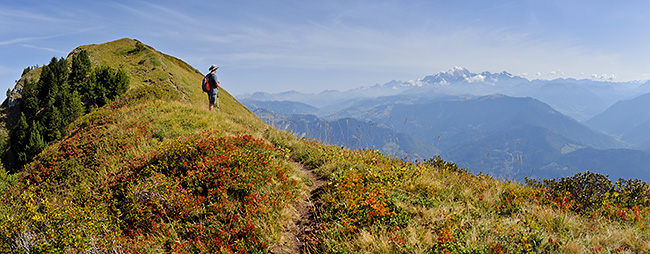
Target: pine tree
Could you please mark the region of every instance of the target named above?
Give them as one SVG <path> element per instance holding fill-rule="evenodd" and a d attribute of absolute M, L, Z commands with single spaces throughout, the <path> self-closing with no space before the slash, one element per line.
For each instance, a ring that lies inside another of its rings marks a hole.
<path fill-rule="evenodd" d="M 93 93 L 96 105 L 100 107 L 111 101 L 116 99 L 120 95 L 126 92 L 129 87 L 129 78 L 125 71 L 121 69 L 116 70 L 108 66 L 101 66 L 96 68 L 95 68 L 92 81 L 94 90 Z"/>
<path fill-rule="evenodd" d="M 55 57 L 54 57 L 49 65 L 51 70 L 52 70 L 53 76 L 53 82 L 56 88 L 59 88 L 65 84 L 63 83 L 67 83 L 69 75 L 70 69 L 69 71 L 69 66 L 67 60 L 63 58 L 60 58 L 57 62 Z"/>
<path fill-rule="evenodd" d="M 32 157 L 38 154 L 46 147 L 46 143 L 39 129 L 39 124 L 33 120 L 31 128 L 29 130 L 29 138 L 26 147 L 26 151 L 28 156 L 27 159 L 31 160 Z"/>
<path fill-rule="evenodd" d="M 44 133 L 43 134 L 45 141 L 50 142 L 56 141 L 61 138 L 61 130 L 64 126 L 62 117 L 58 107 L 52 106 L 45 114 L 43 118 Z"/>
<path fill-rule="evenodd" d="M 129 86 L 129 80 L 128 76 L 124 70 L 122 69 L 118 69 L 117 71 L 113 72 L 112 83 L 109 84 L 109 88 L 107 89 L 111 92 L 108 99 L 112 100 L 116 100 L 118 96 L 123 94 L 128 90 Z"/>
<path fill-rule="evenodd" d="M 90 76 L 92 69 L 91 62 L 87 50 L 82 50 L 77 54 L 73 57 L 71 70 L 68 82 L 73 90 L 78 91 L 83 98 L 89 98 L 91 90 L 89 82 Z"/>
<path fill-rule="evenodd" d="M 56 98 L 59 94 L 60 90 L 66 85 L 63 84 L 67 83 L 68 74 L 69 74 L 68 64 L 66 60 L 62 58 L 58 61 L 56 57 L 53 57 L 48 65 L 44 66 L 38 83 L 38 96 L 41 100 L 40 106 L 44 108 L 47 107 L 48 100 L 44 100 L 44 98 Z"/>
<path fill-rule="evenodd" d="M 93 89 L 92 93 L 94 98 L 94 103 L 99 107 L 103 106 L 108 102 L 109 98 L 108 96 L 109 94 L 108 88 L 113 81 L 112 76 L 113 69 L 107 66 L 100 66 L 95 68 L 92 81 L 93 83 Z"/>
<path fill-rule="evenodd" d="M 12 149 L 16 154 L 18 162 L 22 165 L 28 161 L 28 155 L 26 147 L 29 136 L 29 126 L 26 119 L 25 115 L 21 112 L 21 116 L 20 116 L 19 120 L 13 129 L 10 137 L 10 141 Z"/>
<path fill-rule="evenodd" d="M 34 116 L 39 111 L 40 107 L 40 101 L 38 97 L 38 83 L 31 80 L 32 79 L 26 79 L 23 87 L 22 102 L 22 109 L 25 114 L 29 116 Z"/>
<path fill-rule="evenodd" d="M 64 97 L 63 102 L 62 111 L 64 119 L 63 124 L 65 126 L 72 122 L 85 113 L 85 109 L 82 103 L 79 93 L 75 90 L 70 94 L 68 94 Z"/>
<path fill-rule="evenodd" d="M 23 88 L 21 108 L 21 116 L 17 124 L 13 127 L 10 138 L 8 153 L 15 153 L 19 166 L 26 164 L 46 147 L 47 143 L 59 140 L 62 135 L 61 130 L 70 123 L 80 117 L 87 111 L 103 106 L 127 91 L 129 87 L 129 77 L 123 69 L 114 69 L 108 66 L 100 66 L 93 69 L 87 52 L 82 50 L 72 58 L 70 69 L 66 59 L 53 57 L 49 64 L 42 67 L 41 75 L 36 83 L 30 79 L 25 81 Z M 29 67 L 24 70 L 23 75 L 35 68 Z"/>

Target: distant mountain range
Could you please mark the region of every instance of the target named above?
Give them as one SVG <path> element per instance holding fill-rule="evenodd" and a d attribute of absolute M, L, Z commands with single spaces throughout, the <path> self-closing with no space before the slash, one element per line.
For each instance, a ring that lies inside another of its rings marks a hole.
<path fill-rule="evenodd" d="M 650 81 L 615 82 L 595 81 L 587 79 L 580 79 L 531 80 L 505 72 L 497 73 L 484 72 L 480 73 L 472 73 L 464 68 L 457 67 L 445 72 L 442 72 L 412 81 L 400 81 L 394 80 L 381 85 L 366 86 L 345 91 L 328 90 L 317 94 L 306 94 L 294 91 L 284 92 L 272 94 L 260 92 L 236 96 L 240 99 L 247 99 L 261 101 L 289 101 L 305 103 L 320 108 L 323 115 L 332 114 L 344 108 L 349 104 L 343 104 L 353 99 L 382 97 L 396 95 L 468 95 L 481 96 L 493 94 L 502 94 L 513 97 L 531 97 L 548 104 L 558 111 L 579 121 L 585 121 L 593 117 L 618 101 L 627 100 L 646 93 L 650 93 Z"/>
<path fill-rule="evenodd" d="M 472 73 L 461 67 L 413 81 L 392 81 L 385 84 L 359 88 L 343 92 L 327 91 L 317 94 L 290 92 L 274 94 L 261 93 L 239 96 L 241 102 L 268 123 L 280 129 L 291 130 L 298 135 L 352 148 L 369 148 L 409 159 L 425 159 L 437 154 L 470 170 L 508 179 L 521 180 L 525 177 L 551 178 L 570 175 L 587 170 L 609 175 L 613 178 L 639 178 L 646 181 L 650 180 L 650 113 L 646 110 L 650 104 L 650 94 L 644 95 L 650 87 L 649 83 L 637 82 L 616 83 L 574 79 L 538 80 L 533 81 L 507 73 Z"/>
<path fill-rule="evenodd" d="M 619 101 L 608 109 L 585 122 L 589 126 L 593 128 L 616 136 L 627 143 L 635 144 L 637 148 L 642 149 L 650 150 L 650 93 L 648 93 L 629 100 Z"/>

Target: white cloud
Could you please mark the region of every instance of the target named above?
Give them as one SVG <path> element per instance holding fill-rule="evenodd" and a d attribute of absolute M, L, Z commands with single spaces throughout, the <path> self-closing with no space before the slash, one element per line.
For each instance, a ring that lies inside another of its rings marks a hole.
<path fill-rule="evenodd" d="M 52 39 L 66 36 L 78 34 L 96 30 L 102 28 L 100 27 L 86 27 L 88 28 L 83 28 L 73 31 L 64 33 L 60 33 L 52 34 L 44 36 L 22 37 L 12 39 L 3 41 L 0 41 L 0 46 L 8 45 L 27 42 L 42 40 Z"/>
<path fill-rule="evenodd" d="M 65 55 L 69 53 L 69 52 L 64 51 L 46 47 L 41 47 L 29 44 L 21 44 L 22 47 L 47 51 L 62 55 Z"/>

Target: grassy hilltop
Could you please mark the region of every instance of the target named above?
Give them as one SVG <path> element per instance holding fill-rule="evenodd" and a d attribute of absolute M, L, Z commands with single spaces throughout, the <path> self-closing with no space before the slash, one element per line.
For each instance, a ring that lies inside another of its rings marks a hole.
<path fill-rule="evenodd" d="M 220 90 L 220 113 L 207 111 L 207 99 L 198 84 L 203 74 L 178 59 L 159 52 L 135 40 L 123 39 L 103 44 L 80 46 L 70 56 L 86 49 L 93 65 L 106 65 L 124 70 L 129 77 L 130 89 L 116 100 L 79 118 L 65 128 L 59 141 L 49 143 L 46 148 L 16 174 L 10 174 L 3 170 L 0 175 L 0 252 L 5 253 L 123 253 L 447 253 L 650 253 L 650 189 L 646 183 L 632 180 L 613 183 L 602 176 L 588 172 L 568 178 L 522 184 L 497 180 L 485 175 L 474 175 L 436 157 L 417 164 L 390 157 L 371 150 L 350 150 L 296 138 L 289 133 L 277 131 L 262 122 L 224 90 Z M 4 112 L 8 131 L 12 125 L 10 114 L 16 110 L 5 105 Z M 24 77 L 38 77 L 38 67 Z"/>

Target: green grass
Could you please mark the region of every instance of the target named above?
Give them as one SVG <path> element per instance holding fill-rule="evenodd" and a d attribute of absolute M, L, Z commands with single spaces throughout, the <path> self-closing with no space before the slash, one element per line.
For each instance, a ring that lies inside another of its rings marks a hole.
<path fill-rule="evenodd" d="M 294 158 L 328 177 L 329 181 L 321 195 L 323 204 L 321 218 L 322 222 L 320 238 L 313 243 L 313 247 L 323 253 L 551 253 L 559 252 L 578 253 L 645 252 L 650 250 L 650 233 L 648 229 L 650 209 L 646 204 L 629 208 L 623 203 L 609 200 L 605 206 L 593 206 L 591 211 L 580 210 L 574 205 L 578 200 L 569 196 L 554 196 L 554 188 L 539 186 L 531 187 L 511 182 L 495 180 L 485 175 L 470 174 L 454 165 L 435 158 L 425 162 L 415 164 L 382 155 L 375 151 L 351 151 L 336 147 L 324 146 L 314 142 L 283 141 L 284 139 L 274 139 L 277 145 L 289 150 Z"/>
<path fill-rule="evenodd" d="M 160 53 L 133 40 L 123 39 L 105 44 L 84 46 L 95 63 L 125 68 L 131 77 L 131 90 L 119 100 L 78 119 L 65 129 L 62 141 L 51 144 L 18 174 L 12 175 L 0 170 L 0 253 L 42 253 L 115 252 L 155 253 L 166 252 L 195 253 L 266 253 L 293 244 L 285 232 L 298 218 L 294 204 L 305 198 L 308 181 L 294 165 L 294 161 L 326 178 L 328 182 L 311 194 L 319 206 L 312 238 L 308 239 L 306 251 L 323 253 L 650 253 L 650 215 L 647 186 L 635 181 L 612 184 L 590 174 L 524 185 L 469 173 L 439 158 L 413 163 L 388 156 L 372 150 L 350 150 L 301 139 L 267 126 L 222 89 L 221 112 L 207 112 L 207 101 L 198 84 L 203 75 L 177 59 Z"/>
<path fill-rule="evenodd" d="M 64 140 L 50 146 L 25 168 L 17 184 L 5 195 L 9 197 L 2 205 L 0 232 L 3 237 L 1 249 L 18 250 L 17 242 L 26 242 L 34 250 L 49 252 L 68 250 L 83 252 L 92 250 L 109 251 L 120 249 L 142 252 L 176 251 L 194 252 L 200 249 L 213 251 L 238 252 L 244 249 L 256 252 L 265 251 L 279 242 L 286 211 L 297 198 L 302 185 L 283 153 L 259 137 L 263 135 L 249 126 L 262 125 L 258 122 L 242 124 L 246 119 L 196 108 L 180 102 L 157 99 L 139 99 L 127 102 L 117 102 L 81 118 L 68 128 Z"/>

